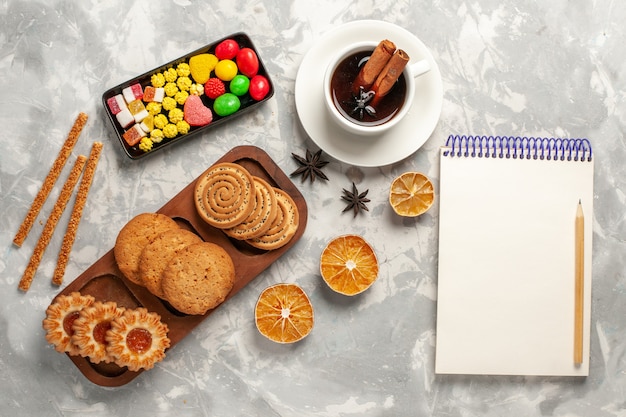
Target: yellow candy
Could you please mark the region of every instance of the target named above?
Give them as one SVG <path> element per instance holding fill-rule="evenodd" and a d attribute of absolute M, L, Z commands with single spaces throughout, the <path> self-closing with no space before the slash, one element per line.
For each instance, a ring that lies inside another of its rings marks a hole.
<path fill-rule="evenodd" d="M 170 109 L 168 116 L 170 123 L 176 124 L 177 123 L 182 120 L 184 115 L 183 111 L 179 108 L 175 108 L 171 110 Z"/>
<path fill-rule="evenodd" d="M 190 69 L 188 64 L 183 62 L 184 63 L 180 63 L 177 67 L 177 73 L 179 77 L 185 77 L 189 76 L 190 73 Z"/>
<path fill-rule="evenodd" d="M 185 102 L 189 94 L 187 91 L 180 91 L 176 93 L 174 97 L 175 101 L 180 105 L 184 105 Z"/>
<path fill-rule="evenodd" d="M 179 90 L 176 83 L 174 82 L 169 82 L 165 84 L 164 89 L 165 94 L 169 97 L 173 97 Z"/>
<path fill-rule="evenodd" d="M 150 133 L 150 139 L 151 139 L 153 143 L 159 143 L 163 140 L 164 136 L 163 131 L 160 129 L 153 129 Z"/>
<path fill-rule="evenodd" d="M 215 68 L 218 61 L 217 57 L 212 54 L 200 54 L 194 56 L 190 58 L 189 63 L 190 72 L 193 79 L 198 83 L 204 84 L 209 78 L 210 74 Z"/>
<path fill-rule="evenodd" d="M 176 123 L 177 129 L 179 134 L 185 134 L 189 132 L 190 126 L 186 121 L 182 120 Z"/>
<path fill-rule="evenodd" d="M 189 94 L 196 95 L 198 95 L 199 96 L 204 94 L 204 86 L 203 84 L 195 83 L 191 85 L 189 92 Z"/>
<path fill-rule="evenodd" d="M 163 128 L 163 133 L 166 138 L 173 138 L 178 135 L 178 130 L 175 124 L 169 123 Z"/>
<path fill-rule="evenodd" d="M 140 142 L 139 145 L 139 149 L 145 152 L 146 152 L 150 151 L 153 147 L 153 143 L 151 139 L 147 137 L 143 137 Z"/>
<path fill-rule="evenodd" d="M 154 117 L 153 115 L 149 115 L 143 119 L 142 122 L 143 126 L 142 127 L 143 129 L 145 125 L 145 127 L 146 131 L 150 131 L 153 130 L 154 126 Z"/>
<path fill-rule="evenodd" d="M 168 121 L 167 117 L 163 114 L 159 114 L 154 117 L 153 121 L 154 127 L 159 128 L 157 129 L 162 129 L 167 125 Z"/>
<path fill-rule="evenodd" d="M 173 68 L 169 68 L 168 70 L 164 72 L 164 77 L 166 82 L 175 82 L 178 76 L 177 71 Z"/>
<path fill-rule="evenodd" d="M 227 82 L 232 80 L 237 74 L 238 69 L 236 64 L 231 60 L 225 59 L 220 61 L 219 61 L 215 67 L 215 75 L 222 80 Z"/>
<path fill-rule="evenodd" d="M 162 109 L 161 103 L 155 102 L 151 102 L 146 105 L 146 109 L 152 116 L 159 114 L 161 111 L 161 107 Z"/>
<path fill-rule="evenodd" d="M 179 90 L 183 91 L 187 91 L 191 88 L 192 82 L 190 78 L 186 76 L 182 76 L 177 79 L 176 83 Z"/>
<path fill-rule="evenodd" d="M 156 88 L 165 86 L 165 78 L 163 74 L 161 73 L 156 73 L 151 76 L 151 82 L 152 86 Z"/>
<path fill-rule="evenodd" d="M 165 97 L 163 100 L 162 105 L 163 109 L 167 111 L 168 111 L 176 107 L 178 105 L 177 104 L 174 98 L 170 97 Z"/>

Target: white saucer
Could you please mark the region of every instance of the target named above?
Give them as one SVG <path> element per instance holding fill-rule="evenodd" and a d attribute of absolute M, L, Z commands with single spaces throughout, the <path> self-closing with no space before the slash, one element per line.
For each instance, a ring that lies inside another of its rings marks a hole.
<path fill-rule="evenodd" d="M 374 20 L 362 20 L 344 24 L 326 33 L 316 42 L 305 56 L 298 70 L 295 86 L 295 102 L 299 118 L 306 132 L 317 145 L 329 155 L 340 161 L 358 166 L 373 167 L 388 165 L 399 161 L 409 156 L 419 149 L 432 134 L 439 120 L 443 101 L 443 89 L 440 71 L 429 50 L 420 40 L 407 30 L 391 23 Z M 409 54 L 412 63 L 422 59 L 429 59 L 431 70 L 416 79 L 416 93 L 411 110 L 399 124 L 386 133 L 372 137 L 360 137 L 347 132 L 338 127 L 328 114 L 324 104 L 323 87 L 323 79 L 327 64 L 333 55 L 350 44 L 362 41 L 379 41 L 389 39 Z"/>

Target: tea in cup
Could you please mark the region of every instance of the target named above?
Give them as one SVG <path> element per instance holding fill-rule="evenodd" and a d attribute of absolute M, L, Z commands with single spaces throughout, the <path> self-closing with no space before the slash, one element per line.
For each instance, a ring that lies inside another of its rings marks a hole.
<path fill-rule="evenodd" d="M 324 93 L 325 103 L 331 117 L 337 124 L 349 132 L 359 135 L 373 135 L 382 133 L 399 123 L 408 112 L 412 104 L 415 93 L 415 78 L 429 71 L 430 65 L 426 59 L 412 63 L 404 50 L 396 48 L 394 43 L 388 40 L 378 42 L 363 42 L 353 44 L 342 50 L 331 59 L 324 77 Z"/>

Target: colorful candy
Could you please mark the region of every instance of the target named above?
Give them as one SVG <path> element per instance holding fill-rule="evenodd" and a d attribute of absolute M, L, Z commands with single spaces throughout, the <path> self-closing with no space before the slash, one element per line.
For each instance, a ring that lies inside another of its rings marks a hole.
<path fill-rule="evenodd" d="M 206 83 L 204 87 L 205 94 L 210 98 L 215 99 L 226 92 L 226 89 L 224 83 L 221 79 L 215 77 L 211 77 Z"/>
<path fill-rule="evenodd" d="M 138 124 L 135 124 L 123 134 L 123 137 L 129 146 L 135 146 L 142 138 L 146 136 L 146 134 L 141 128 Z"/>
<path fill-rule="evenodd" d="M 135 120 L 133 115 L 132 114 L 126 106 L 124 106 L 124 107 L 121 111 L 116 114 L 116 117 L 119 123 L 122 127 L 122 128 L 126 128 L 130 126 Z"/>
<path fill-rule="evenodd" d="M 256 75 L 250 80 L 250 84 L 249 91 L 250 95 L 254 100 L 259 101 L 266 97 L 269 92 L 270 86 L 269 82 L 266 77 L 260 75 Z"/>
<path fill-rule="evenodd" d="M 179 135 L 187 134 L 193 127 L 204 126 L 214 121 L 214 114 L 221 117 L 228 116 L 240 110 L 243 98 L 246 104 L 250 98 L 258 102 L 268 95 L 270 88 L 268 79 L 258 74 L 260 64 L 256 52 L 248 47 L 241 48 L 234 39 L 226 39 L 218 44 L 212 53 L 205 53 L 194 55 L 186 62 L 180 62 L 174 67 L 170 67 L 150 76 L 150 85 L 143 86 L 137 82 L 124 88 L 121 93 L 107 99 L 107 106 L 124 130 L 123 140 L 130 146 L 148 152 L 165 139 L 172 139 Z"/>
<path fill-rule="evenodd" d="M 212 122 L 213 116 L 211 110 L 204 105 L 200 97 L 195 95 L 190 95 L 185 103 L 183 111 L 184 115 L 184 120 L 191 126 L 203 126 L 208 124 Z"/>
<path fill-rule="evenodd" d="M 216 114 L 223 117 L 234 113 L 239 109 L 241 104 L 239 98 L 234 94 L 230 93 L 226 93 L 216 98 L 214 103 L 213 108 Z"/>
<path fill-rule="evenodd" d="M 239 74 L 234 77 L 230 82 L 229 88 L 230 92 L 238 96 L 242 96 L 246 94 L 249 89 L 250 81 L 248 77 L 244 75 Z"/>
<path fill-rule="evenodd" d="M 256 75 L 259 69 L 259 61 L 256 53 L 250 48 L 241 48 L 237 54 L 236 59 L 236 63 L 241 73 L 250 78 Z"/>
<path fill-rule="evenodd" d="M 111 97 L 107 100 L 107 103 L 112 114 L 117 115 L 122 109 L 126 107 L 126 104 L 122 95 L 123 94 L 118 94 L 118 95 Z"/>
<path fill-rule="evenodd" d="M 216 76 L 220 79 L 227 82 L 233 79 L 237 74 L 238 70 L 237 66 L 233 60 L 227 59 L 219 61 L 215 67 L 214 71 Z"/>
<path fill-rule="evenodd" d="M 210 74 L 214 69 L 218 62 L 218 58 L 212 54 L 200 54 L 194 56 L 190 58 L 189 63 L 190 73 L 193 79 L 198 83 L 204 84 L 209 78 Z"/>
<path fill-rule="evenodd" d="M 142 86 L 138 83 L 133 84 L 127 87 L 122 90 L 122 94 L 126 102 L 129 103 L 134 100 L 138 99 L 142 99 L 143 95 L 143 91 Z"/>
<path fill-rule="evenodd" d="M 223 60 L 227 59 L 231 60 L 236 57 L 239 50 L 239 46 L 235 40 L 231 39 L 226 39 L 218 44 L 215 49 L 215 54 L 219 60 Z"/>

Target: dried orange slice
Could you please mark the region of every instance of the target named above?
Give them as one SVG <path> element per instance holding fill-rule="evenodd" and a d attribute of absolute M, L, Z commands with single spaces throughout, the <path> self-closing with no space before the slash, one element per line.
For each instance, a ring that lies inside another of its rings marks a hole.
<path fill-rule="evenodd" d="M 329 242 L 321 254 L 320 265 L 321 276 L 331 289 L 345 295 L 355 295 L 361 293 L 371 286 L 378 276 L 378 262 L 373 248 L 360 235 L 344 235 L 335 238 Z"/>
<path fill-rule="evenodd" d="M 272 341 L 280 343 L 292 343 L 300 340 L 309 334 L 313 327 L 314 319 L 313 307 L 306 293 L 296 284 L 281 283 L 266 288 L 260 295 L 255 308 L 255 320 L 256 326 L 260 333 Z"/>
<path fill-rule="evenodd" d="M 416 172 L 406 172 L 397 177 L 393 180 L 390 188 L 389 201 L 393 209 L 398 215 L 408 217 L 414 217 L 424 213 L 432 206 L 434 199 L 434 190 L 432 182 L 423 174 Z"/>

